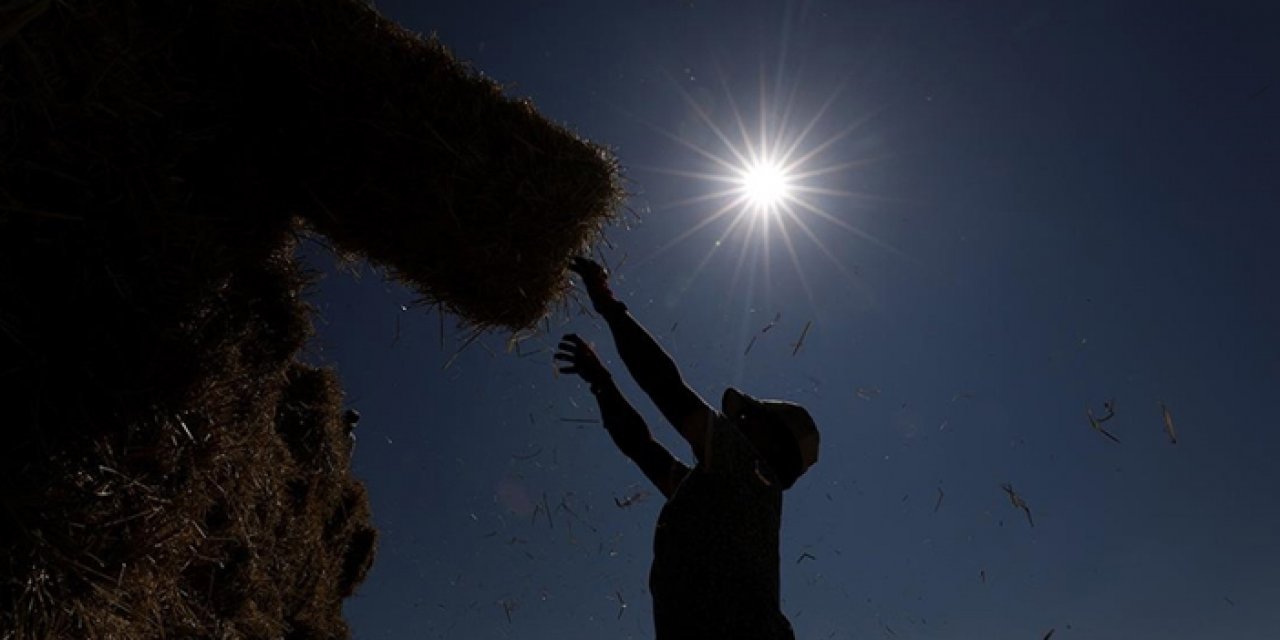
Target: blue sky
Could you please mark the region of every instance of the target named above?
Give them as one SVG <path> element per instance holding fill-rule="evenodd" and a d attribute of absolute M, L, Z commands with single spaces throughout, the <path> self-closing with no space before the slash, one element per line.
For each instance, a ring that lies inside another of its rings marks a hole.
<path fill-rule="evenodd" d="M 718 2 L 645 2 L 377 3 L 383 13 L 419 32 L 436 32 L 455 52 L 557 121 L 616 150 L 629 179 L 629 224 L 608 231 L 618 293 L 678 360 L 689 383 L 713 401 L 726 385 L 806 404 L 824 433 L 822 461 L 787 494 L 782 544 L 784 608 L 800 638 L 1042 638 L 1221 637 L 1266 638 L 1280 622 L 1280 510 L 1274 509 L 1280 439 L 1272 401 L 1280 387 L 1280 255 L 1272 247 L 1280 233 L 1280 8 L 1270 3 L 1130 3 Z M 492 334 L 461 352 L 457 321 L 408 304 L 415 296 L 365 267 L 338 273 L 327 256 L 310 257 L 329 274 L 311 296 L 322 315 L 312 354 L 339 367 L 352 406 L 362 411 L 354 467 L 369 486 L 381 537 L 375 569 L 346 609 L 355 637 L 652 638 L 646 581 L 659 498 L 595 423 L 595 403 L 578 380 L 553 374 L 549 350 L 562 332 L 575 331 L 595 342 L 658 438 L 689 459 L 677 436 L 626 377 L 601 323 L 572 311 L 549 318 L 550 333 L 522 343 L 523 357 L 505 352 L 506 335 Z M 734 110 L 750 125 L 793 134 L 813 123 L 800 152 L 822 147 L 805 167 L 831 170 L 804 183 L 832 192 L 804 196 L 823 215 L 800 209 L 764 234 L 726 233 L 731 214 L 674 243 L 725 203 L 703 197 L 724 185 L 682 174 L 721 171 L 700 152 L 730 157 L 715 128 L 739 146 Z M 1091 430 L 1084 410 L 1115 398 L 1114 443 Z M 1033 529 L 999 487 L 1009 481 L 1036 517 Z M 1164 434 L 1159 403 L 1168 405 L 1179 431 L 1176 446 Z M 626 509 L 614 502 L 639 490 L 650 494 Z"/>

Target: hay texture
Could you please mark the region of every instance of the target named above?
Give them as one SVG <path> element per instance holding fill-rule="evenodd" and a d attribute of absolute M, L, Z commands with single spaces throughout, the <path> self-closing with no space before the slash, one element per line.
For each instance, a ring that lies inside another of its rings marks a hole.
<path fill-rule="evenodd" d="M 363 487 L 350 473 L 351 438 L 335 373 L 298 362 L 312 323 L 302 296 L 309 280 L 294 260 L 294 239 L 301 228 L 323 233 L 337 250 L 378 262 L 433 303 L 480 327 L 523 327 L 538 321 L 564 293 L 566 257 L 591 245 L 619 203 L 617 168 L 607 153 L 543 119 L 528 103 L 504 98 L 499 87 L 453 59 L 439 44 L 406 32 L 356 0 L 22 0 L 0 3 L 0 373 L 7 443 L 0 447 L 0 638 L 339 638 L 348 635 L 340 608 L 371 566 L 376 537 Z"/>

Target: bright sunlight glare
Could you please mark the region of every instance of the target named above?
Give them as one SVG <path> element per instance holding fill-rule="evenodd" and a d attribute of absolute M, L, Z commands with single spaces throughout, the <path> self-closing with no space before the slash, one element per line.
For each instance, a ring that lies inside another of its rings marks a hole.
<path fill-rule="evenodd" d="M 789 194 L 790 178 L 781 167 L 774 163 L 767 161 L 762 161 L 754 164 L 743 171 L 741 180 L 743 192 L 749 203 L 758 211 L 770 211 L 785 200 Z"/>
<path fill-rule="evenodd" d="M 737 283 L 750 254 L 753 258 L 750 269 L 760 268 L 768 285 L 775 239 L 785 251 L 809 300 L 814 299 L 800 259 L 812 247 L 849 283 L 861 288 L 860 281 L 828 243 L 837 241 L 829 232 L 834 227 L 900 256 L 900 251 L 849 221 L 849 211 L 868 195 L 832 186 L 848 179 L 849 171 L 867 162 L 863 159 L 834 162 L 824 158 L 843 140 L 870 119 L 871 113 L 858 118 L 834 133 L 819 133 L 824 115 L 833 106 L 843 87 L 838 85 L 807 122 L 793 123 L 798 84 L 770 100 L 765 91 L 766 81 L 761 75 L 758 123 L 747 124 L 725 80 L 720 80 L 724 95 L 719 102 L 727 107 L 728 120 L 715 120 L 701 101 L 676 85 L 683 99 L 713 139 L 711 147 L 653 126 L 659 133 L 693 153 L 704 165 L 700 171 L 647 166 L 650 171 L 693 179 L 710 188 L 688 198 L 668 203 L 664 208 L 693 207 L 700 211 L 691 224 L 639 262 L 646 263 L 719 222 L 719 229 L 689 279 L 695 280 L 732 236 L 742 237 L 729 288 Z M 711 211 L 702 208 L 703 203 L 715 203 Z"/>

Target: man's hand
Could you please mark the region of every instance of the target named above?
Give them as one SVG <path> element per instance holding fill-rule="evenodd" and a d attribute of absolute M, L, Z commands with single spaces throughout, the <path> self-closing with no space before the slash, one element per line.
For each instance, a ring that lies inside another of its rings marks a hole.
<path fill-rule="evenodd" d="M 595 390 L 596 386 L 610 381 L 611 377 L 607 370 L 601 362 L 591 345 L 575 334 L 566 334 L 562 339 L 554 356 L 555 360 L 567 362 L 568 366 L 563 366 L 558 370 L 562 373 L 578 374 Z"/>
<path fill-rule="evenodd" d="M 625 305 L 616 299 L 608 284 L 608 273 L 600 264 L 588 258 L 580 257 L 573 257 L 568 268 L 581 277 L 587 290 L 588 295 L 596 312 L 604 315 L 611 311 L 622 310 L 626 309 Z"/>

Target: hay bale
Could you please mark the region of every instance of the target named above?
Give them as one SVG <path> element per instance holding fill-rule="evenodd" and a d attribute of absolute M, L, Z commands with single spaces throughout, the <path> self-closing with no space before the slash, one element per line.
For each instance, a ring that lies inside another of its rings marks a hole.
<path fill-rule="evenodd" d="M 148 208 L 153 200 L 178 202 L 193 215 L 240 218 L 259 223 L 300 215 L 339 248 L 380 263 L 433 302 L 477 325 L 519 328 L 534 324 L 565 291 L 564 258 L 589 246 L 621 202 L 616 163 L 604 149 L 578 138 L 540 116 L 528 102 L 504 98 L 498 85 L 455 60 L 439 43 L 409 33 L 356 0 L 238 0 L 143 3 L 101 0 L 58 3 L 27 24 L 5 50 L 4 100 L 19 118 L 8 132 L 19 137 L 24 166 L 6 166 L 9 186 L 28 186 L 8 195 L 10 212 L 43 203 L 45 215 L 92 217 L 110 197 Z M 95 197 L 88 201 L 50 200 L 49 188 Z"/>
<path fill-rule="evenodd" d="M 527 103 L 505 99 L 496 85 L 457 62 L 438 44 L 403 31 L 357 0 L 174 0 L 34 0 L 0 7 L 0 386 L 6 390 L 6 445 L 0 455 L 0 637 L 345 637 L 340 604 L 367 572 L 376 543 L 363 488 L 350 474 L 350 445 L 335 375 L 295 362 L 310 333 L 310 310 L 300 301 L 308 280 L 293 259 L 294 235 L 304 227 L 326 234 L 338 249 L 378 261 L 433 302 L 482 327 L 529 325 L 563 294 L 565 258 L 591 244 L 619 201 L 616 167 L 605 152 L 541 118 Z"/>

